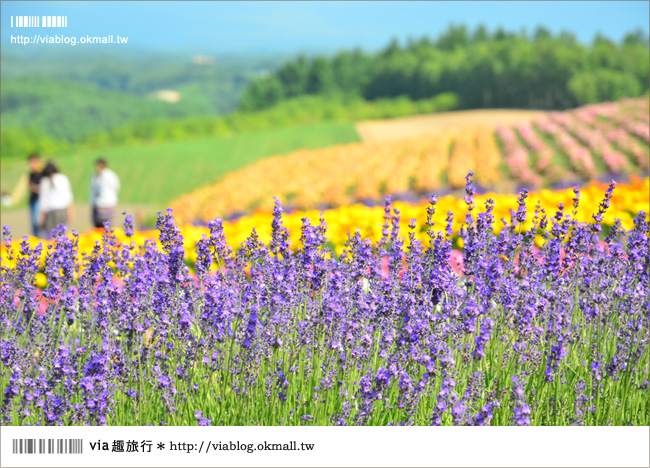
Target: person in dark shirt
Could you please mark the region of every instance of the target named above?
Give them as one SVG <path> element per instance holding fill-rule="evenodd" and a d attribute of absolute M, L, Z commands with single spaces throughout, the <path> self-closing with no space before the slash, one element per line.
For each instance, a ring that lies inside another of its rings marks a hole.
<path fill-rule="evenodd" d="M 29 201 L 32 230 L 33 236 L 38 237 L 39 235 L 39 222 L 38 218 L 39 208 L 39 189 L 41 178 L 42 163 L 39 155 L 34 153 L 28 157 L 28 162 L 30 169 L 28 178 L 29 190 Z"/>

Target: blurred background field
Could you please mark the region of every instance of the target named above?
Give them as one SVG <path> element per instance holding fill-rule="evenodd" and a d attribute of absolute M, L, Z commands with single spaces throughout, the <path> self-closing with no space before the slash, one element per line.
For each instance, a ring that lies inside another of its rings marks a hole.
<path fill-rule="evenodd" d="M 294 8 L 280 1 L 257 6 L 256 13 L 269 18 L 247 23 L 237 5 L 210 3 L 192 6 L 192 15 L 219 15 L 219 21 L 240 21 L 246 36 L 198 22 L 193 30 L 179 26 L 166 32 L 178 40 L 174 45 L 153 25 L 146 38 L 126 21 L 114 23 L 132 33 L 129 46 L 90 46 L 16 45 L 3 30 L 1 65 L 1 189 L 9 194 L 26 171 L 26 155 L 36 152 L 57 162 L 72 184 L 78 214 L 71 227 L 87 231 L 89 182 L 95 159 L 103 156 L 122 181 L 119 209 L 137 214 L 137 228 L 150 229 L 155 225 L 155 213 L 171 205 L 179 222 L 202 225 L 216 216 L 231 219 L 270 212 L 275 195 L 289 210 L 325 210 L 359 203 L 375 207 L 387 196 L 418 204 L 432 192 L 461 196 L 465 173 L 474 168 L 479 190 L 507 194 L 522 189 L 562 189 L 571 185 L 648 175 L 648 107 L 649 64 L 646 4 L 635 2 L 569 2 L 562 5 L 529 5 L 527 13 L 502 2 L 490 2 L 482 20 L 458 21 L 462 4 L 378 4 L 374 22 L 362 16 L 368 4 L 301 5 Z M 154 15 L 162 26 L 171 17 L 188 15 L 172 2 L 157 13 L 137 2 L 129 6 L 96 5 L 105 17 Z M 2 217 L 17 236 L 29 232 L 25 197 L 2 204 Z M 2 5 L 3 17 L 57 6 L 31 3 Z M 287 30 L 286 17 L 301 18 L 310 26 Z M 396 26 L 390 19 L 406 15 L 412 18 L 411 26 Z M 616 12 L 617 22 L 601 20 L 609 11 Z M 66 4 L 81 23 L 83 13 Z"/>
<path fill-rule="evenodd" d="M 197 187 L 213 181 L 231 171 L 238 169 L 265 156 L 281 154 L 301 148 L 315 148 L 343 143 L 358 141 L 358 137 L 352 124 L 324 123 L 287 128 L 270 129 L 218 137 L 204 137 L 183 141 L 142 142 L 81 150 L 72 149 L 59 154 L 60 170 L 70 177 L 74 192 L 85 196 L 93 169 L 92 161 L 101 156 L 105 157 L 124 182 L 119 198 L 126 203 L 150 203 L 162 205 Z M 8 184 L 25 170 L 25 162 L 21 160 L 8 164 L 2 174 L 2 182 Z"/>

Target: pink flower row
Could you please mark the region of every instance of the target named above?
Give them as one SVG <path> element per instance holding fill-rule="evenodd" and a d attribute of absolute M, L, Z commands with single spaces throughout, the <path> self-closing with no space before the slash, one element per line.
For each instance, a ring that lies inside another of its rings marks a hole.
<path fill-rule="evenodd" d="M 621 116 L 618 120 L 620 123 L 628 132 L 633 134 L 642 139 L 648 143 L 650 143 L 650 127 L 645 123 L 637 121 L 631 116 L 625 115 L 626 116 Z"/>
<path fill-rule="evenodd" d="M 546 145 L 538 135 L 530 123 L 526 122 L 521 122 L 514 125 L 517 132 L 521 137 L 530 150 L 531 149 L 538 159 L 536 165 L 536 170 L 543 173 L 549 169 L 552 161 L 553 151 L 550 147 Z"/>
<path fill-rule="evenodd" d="M 610 122 L 597 121 L 592 125 L 599 131 L 603 133 L 608 140 L 622 150 L 633 156 L 638 166 L 643 169 L 647 169 L 650 164 L 648 151 L 643 149 L 624 129 Z"/>
<path fill-rule="evenodd" d="M 598 121 L 600 116 L 610 119 L 616 118 L 620 112 L 619 106 L 614 103 L 603 103 L 586 106 L 577 109 L 573 111 L 580 121 L 586 124 L 592 125 Z"/>
<path fill-rule="evenodd" d="M 574 113 L 564 113 L 562 114 L 554 114 L 550 116 L 553 121 L 572 133 L 584 144 L 596 154 L 600 155 L 610 171 L 617 173 L 628 171 L 628 163 L 625 156 L 611 147 L 608 141 L 602 133 L 591 128 L 581 122 L 575 118 L 576 114 L 579 117 L 585 113 Z M 588 114 L 586 119 L 592 122 L 598 121 L 593 114 Z"/>
<path fill-rule="evenodd" d="M 646 124 L 642 122 L 638 122 L 633 119 L 634 118 L 628 115 L 621 117 L 620 121 L 623 126 L 629 132 L 637 136 L 643 140 L 647 143 L 650 143 L 650 127 Z"/>
<path fill-rule="evenodd" d="M 620 102 L 616 105 L 618 112 L 609 119 L 621 126 L 630 133 L 642 139 L 647 143 L 650 143 L 650 114 L 647 102 L 643 100 L 625 100 Z M 624 110 L 626 105 L 627 111 Z"/>
<path fill-rule="evenodd" d="M 501 125 L 496 128 L 496 133 L 503 142 L 506 162 L 512 174 L 521 182 L 525 185 L 537 187 L 541 186 L 542 180 L 540 176 L 532 172 L 529 166 L 529 160 L 528 153 L 525 148 L 521 146 L 514 131 L 509 127 Z"/>
<path fill-rule="evenodd" d="M 547 118 L 543 118 L 537 119 L 534 123 L 542 132 L 552 137 L 569 158 L 571 164 L 576 171 L 588 178 L 594 178 L 596 174 L 594 163 L 590 151 L 581 144 L 574 138 L 563 128 L 554 121 L 555 115 L 559 115 L 559 112 L 550 112 Z"/>

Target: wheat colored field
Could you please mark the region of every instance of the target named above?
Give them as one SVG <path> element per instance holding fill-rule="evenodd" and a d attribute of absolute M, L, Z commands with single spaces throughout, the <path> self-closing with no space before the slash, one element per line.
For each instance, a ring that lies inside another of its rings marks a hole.
<path fill-rule="evenodd" d="M 541 111 L 498 109 L 491 109 L 487 110 L 477 110 L 457 111 L 385 120 L 370 120 L 357 123 L 356 129 L 363 142 L 379 142 L 397 140 L 429 134 L 434 134 L 443 130 L 463 128 L 469 126 L 480 126 L 492 129 L 499 125 L 509 125 L 516 122 L 529 121 L 545 113 Z"/>

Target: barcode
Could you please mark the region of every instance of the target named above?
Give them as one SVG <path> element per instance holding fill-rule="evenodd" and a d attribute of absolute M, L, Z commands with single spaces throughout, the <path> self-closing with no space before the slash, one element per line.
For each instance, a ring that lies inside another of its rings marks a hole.
<path fill-rule="evenodd" d="M 36 27 L 45 28 L 56 28 L 67 27 L 67 16 L 11 16 L 11 27 L 32 28 Z"/>
<path fill-rule="evenodd" d="M 83 448 L 83 439 L 13 439 L 13 454 L 82 454 Z"/>

